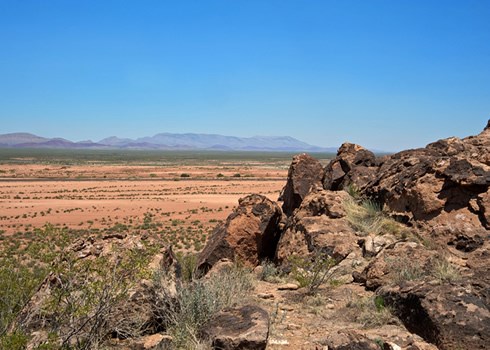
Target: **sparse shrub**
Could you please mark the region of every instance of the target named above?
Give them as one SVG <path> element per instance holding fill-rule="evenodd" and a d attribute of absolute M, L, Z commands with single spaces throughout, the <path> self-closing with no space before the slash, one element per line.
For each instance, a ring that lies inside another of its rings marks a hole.
<path fill-rule="evenodd" d="M 306 287 L 308 294 L 314 294 L 323 283 L 331 279 L 333 275 L 333 271 L 332 268 L 336 265 L 336 261 L 324 252 L 316 251 L 310 256 L 303 257 L 295 255 L 291 256 L 288 261 L 291 266 L 291 276 L 298 282 L 300 287 Z"/>
<path fill-rule="evenodd" d="M 253 287 L 253 280 L 250 271 L 236 265 L 235 267 L 210 276 L 209 278 L 191 281 L 183 281 L 178 285 L 176 298 L 170 299 L 166 298 L 167 302 L 160 303 L 165 307 L 158 310 L 164 322 L 168 332 L 173 338 L 173 343 L 176 349 L 194 349 L 203 342 L 199 338 L 200 331 L 205 324 L 218 312 L 227 307 L 234 306 L 244 302 L 248 293 Z M 171 300 L 170 304 L 167 300 Z"/>
<path fill-rule="evenodd" d="M 236 178 L 242 177 L 241 176 L 241 174 L 239 173 L 237 173 L 232 176 Z"/>
<path fill-rule="evenodd" d="M 179 251 L 176 255 L 178 263 L 180 264 L 182 271 L 182 279 L 185 281 L 190 281 L 194 280 L 197 276 L 197 255 L 195 254 L 184 254 L 180 252 Z"/>
<path fill-rule="evenodd" d="M 13 332 L 13 333 L 0 336 L 0 349 L 17 350 L 24 350 L 26 347 L 28 342 L 28 338 L 24 333 L 20 332 Z"/>
<path fill-rule="evenodd" d="M 190 178 L 191 177 L 190 174 L 186 173 L 183 173 L 179 176 L 182 178 Z"/>
<path fill-rule="evenodd" d="M 277 266 L 272 262 L 268 260 L 264 260 L 261 265 L 262 267 L 262 271 L 260 275 L 258 276 L 260 280 L 261 280 L 272 283 L 280 283 L 282 280 L 281 276 L 281 272 Z"/>
<path fill-rule="evenodd" d="M 215 176 L 218 178 L 223 178 L 224 176 L 224 174 L 220 173 L 219 173 Z"/>

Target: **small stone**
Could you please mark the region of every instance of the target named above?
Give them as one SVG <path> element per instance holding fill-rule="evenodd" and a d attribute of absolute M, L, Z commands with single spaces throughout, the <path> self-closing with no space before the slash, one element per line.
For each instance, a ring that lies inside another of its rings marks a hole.
<path fill-rule="evenodd" d="M 172 339 L 172 337 L 167 335 L 157 334 L 146 336 L 143 346 L 144 349 L 155 349 L 159 348 L 160 345 L 171 343 Z"/>
<path fill-rule="evenodd" d="M 265 299 L 273 299 L 274 297 L 275 296 L 271 293 L 258 293 L 257 296 L 258 298 Z"/>
<path fill-rule="evenodd" d="M 299 289 L 299 286 L 297 284 L 291 283 L 286 283 L 288 284 L 281 285 L 276 288 L 281 291 L 284 290 L 295 290 Z"/>
<path fill-rule="evenodd" d="M 295 309 L 292 306 L 288 305 L 282 305 L 280 308 L 281 310 L 286 311 L 292 311 Z"/>
<path fill-rule="evenodd" d="M 273 338 L 269 339 L 268 343 L 272 345 L 289 345 L 289 342 L 285 339 L 276 339 Z"/>
<path fill-rule="evenodd" d="M 326 308 L 329 309 L 335 309 L 335 305 L 331 303 L 330 303 L 326 305 Z"/>
<path fill-rule="evenodd" d="M 287 325 L 287 329 L 290 330 L 297 330 L 301 328 L 301 326 L 293 323 L 291 323 Z"/>

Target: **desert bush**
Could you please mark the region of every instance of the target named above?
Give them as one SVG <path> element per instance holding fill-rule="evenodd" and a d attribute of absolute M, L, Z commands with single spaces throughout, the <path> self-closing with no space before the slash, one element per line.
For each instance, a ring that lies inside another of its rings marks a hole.
<path fill-rule="evenodd" d="M 0 259 L 0 337 L 5 336 L 9 327 L 25 304 L 31 297 L 41 282 L 45 277 L 48 269 L 37 266 L 31 269 L 23 263 L 20 258 L 13 256 L 9 256 Z M 15 333 L 11 337 L 1 338 L 3 342 L 8 338 L 12 341 L 19 342 L 20 333 Z"/>
<path fill-rule="evenodd" d="M 279 268 L 272 262 L 268 260 L 264 260 L 261 264 L 262 268 L 262 270 L 258 278 L 261 280 L 272 283 L 278 283 L 282 281 L 281 274 L 282 274 Z"/>
<path fill-rule="evenodd" d="M 59 344 L 60 348 L 96 349 L 108 336 L 112 332 L 117 331 L 118 336 L 125 337 L 138 335 L 144 331 L 143 324 L 139 324 L 137 320 L 127 320 L 122 306 L 127 300 L 128 293 L 137 280 L 146 277 L 148 273 L 145 269 L 149 261 L 149 255 L 144 251 L 137 249 L 118 254 L 118 259 L 111 261 L 107 257 L 79 260 L 72 252 L 64 253 L 53 269 L 53 274 L 57 281 L 51 284 L 51 290 L 47 299 L 42 303 L 40 315 L 47 331 L 54 335 L 52 343 Z"/>
<path fill-rule="evenodd" d="M 409 281 L 417 280 L 429 275 L 423 265 L 406 257 L 395 258 L 387 259 L 387 263 L 390 265 L 390 269 L 394 275 L 394 283 L 399 284 Z"/>
<path fill-rule="evenodd" d="M 181 267 L 182 279 L 185 281 L 192 281 L 198 277 L 197 264 L 198 263 L 196 254 L 185 254 L 178 252 L 176 256 L 178 262 Z"/>
<path fill-rule="evenodd" d="M 307 288 L 307 294 L 313 294 L 318 290 L 321 285 L 331 279 L 334 272 L 332 268 L 336 265 L 336 261 L 327 254 L 321 251 L 315 251 L 309 256 L 301 256 L 293 255 L 288 259 L 291 269 L 291 276 L 298 282 L 299 286 Z"/>
<path fill-rule="evenodd" d="M 182 178 L 190 178 L 191 177 L 190 174 L 186 173 L 183 173 L 179 176 Z"/>
<path fill-rule="evenodd" d="M 207 278 L 191 281 L 183 281 L 177 285 L 177 295 L 173 298 L 168 296 L 164 299 L 168 301 L 160 304 L 164 306 L 158 311 L 165 324 L 167 331 L 173 338 L 173 343 L 176 349 L 194 349 L 204 341 L 200 337 L 200 333 L 205 324 L 218 312 L 227 307 L 234 306 L 244 302 L 248 293 L 253 287 L 253 279 L 250 271 L 238 266 L 234 267 L 213 275 Z"/>

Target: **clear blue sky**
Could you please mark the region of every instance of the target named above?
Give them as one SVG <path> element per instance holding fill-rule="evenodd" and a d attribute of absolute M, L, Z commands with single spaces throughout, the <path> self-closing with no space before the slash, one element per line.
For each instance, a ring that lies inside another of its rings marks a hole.
<path fill-rule="evenodd" d="M 242 136 L 265 135 L 289 135 L 319 146 L 336 146 L 347 140 L 377 149 L 394 150 L 422 146 L 433 140 L 450 136 L 465 136 L 479 132 L 490 117 L 490 0 L 429 0 L 343 1 L 280 0 L 110 1 L 0 0 L 0 133 L 24 131 L 50 137 L 59 136 L 74 140 L 99 139 L 108 136 L 132 137 L 147 136 L 160 132 L 198 132 Z"/>

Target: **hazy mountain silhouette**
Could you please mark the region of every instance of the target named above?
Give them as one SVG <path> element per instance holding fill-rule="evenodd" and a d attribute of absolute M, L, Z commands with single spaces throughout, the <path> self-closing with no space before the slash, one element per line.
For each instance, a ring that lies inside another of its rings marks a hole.
<path fill-rule="evenodd" d="M 186 133 L 182 134 L 166 133 L 160 133 L 150 137 L 143 137 L 135 139 L 123 138 L 112 136 L 101 140 L 97 142 L 87 141 L 74 142 L 63 138 L 47 138 L 28 133 L 12 133 L 8 134 L 0 134 L 0 147 L 9 148 L 47 148 L 70 149 L 114 149 L 169 150 L 209 150 L 232 151 L 279 151 L 302 152 L 335 152 L 337 147 L 320 147 L 309 144 L 288 136 L 265 136 L 243 137 L 227 136 L 215 134 L 202 134 Z"/>

